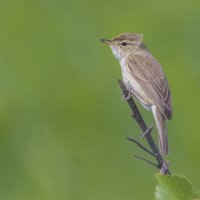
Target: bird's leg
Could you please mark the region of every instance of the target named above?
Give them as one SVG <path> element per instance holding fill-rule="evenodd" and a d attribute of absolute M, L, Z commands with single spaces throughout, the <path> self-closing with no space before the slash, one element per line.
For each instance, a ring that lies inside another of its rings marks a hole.
<path fill-rule="evenodd" d="M 148 128 L 143 134 L 142 132 L 141 138 L 142 138 L 151 133 L 154 126 L 155 125 L 151 125 L 150 128 Z"/>

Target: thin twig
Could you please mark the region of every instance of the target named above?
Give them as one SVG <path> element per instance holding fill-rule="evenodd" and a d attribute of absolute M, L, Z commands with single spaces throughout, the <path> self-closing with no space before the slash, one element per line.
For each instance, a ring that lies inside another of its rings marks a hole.
<path fill-rule="evenodd" d="M 151 165 L 155 166 L 157 168 L 159 167 L 154 163 L 144 158 L 137 156 L 133 156 L 136 158 L 144 161 Z"/>
<path fill-rule="evenodd" d="M 141 137 L 142 138 L 146 136 L 147 134 L 151 134 L 151 133 L 153 129 L 153 125 L 151 125 L 151 127 L 146 130 L 145 133 L 142 134 Z"/>
<path fill-rule="evenodd" d="M 146 133 L 148 130 L 148 128 L 145 122 L 136 105 L 131 96 L 131 98 L 127 98 L 130 96 L 128 91 L 123 82 L 124 81 L 118 80 L 119 85 L 122 91 L 123 95 L 125 98 L 129 106 L 132 111 L 132 116 L 137 122 L 140 128 L 142 129 L 143 133 Z M 168 167 L 167 168 L 164 160 L 157 147 L 151 134 L 144 134 L 144 136 L 146 139 L 146 140 L 152 151 L 152 152 L 156 159 L 158 164 L 157 167 L 160 169 L 164 168 L 163 167 L 163 165 L 165 165 L 165 169 L 166 171 L 164 173 L 170 174 Z"/>
<path fill-rule="evenodd" d="M 151 155 L 155 158 L 156 156 L 150 151 L 136 140 L 132 138 L 127 137 L 128 140 L 134 142 L 136 144 L 142 149 Z"/>

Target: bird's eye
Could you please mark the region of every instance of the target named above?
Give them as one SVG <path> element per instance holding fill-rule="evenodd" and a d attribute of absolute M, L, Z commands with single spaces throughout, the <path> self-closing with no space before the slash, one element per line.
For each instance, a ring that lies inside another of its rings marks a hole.
<path fill-rule="evenodd" d="M 122 42 L 121 44 L 122 46 L 126 46 L 127 44 L 127 42 Z"/>

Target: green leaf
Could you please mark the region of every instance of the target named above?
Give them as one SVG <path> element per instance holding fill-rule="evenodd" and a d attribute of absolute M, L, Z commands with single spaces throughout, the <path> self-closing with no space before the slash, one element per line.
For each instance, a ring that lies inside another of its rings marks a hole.
<path fill-rule="evenodd" d="M 158 200 L 200 200 L 199 194 L 198 192 L 194 192 L 193 188 L 190 182 L 184 177 L 176 175 L 171 176 L 167 175 L 156 174 L 156 178 L 158 182 L 158 185 L 156 186 L 155 199 Z"/>

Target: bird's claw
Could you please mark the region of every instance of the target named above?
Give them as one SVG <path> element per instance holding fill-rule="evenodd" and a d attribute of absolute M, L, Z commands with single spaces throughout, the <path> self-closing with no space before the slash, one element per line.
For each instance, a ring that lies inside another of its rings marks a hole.
<path fill-rule="evenodd" d="M 126 101 L 130 99 L 131 98 L 131 94 L 130 91 L 126 97 L 124 94 L 123 94 L 121 98 L 122 101 Z"/>

